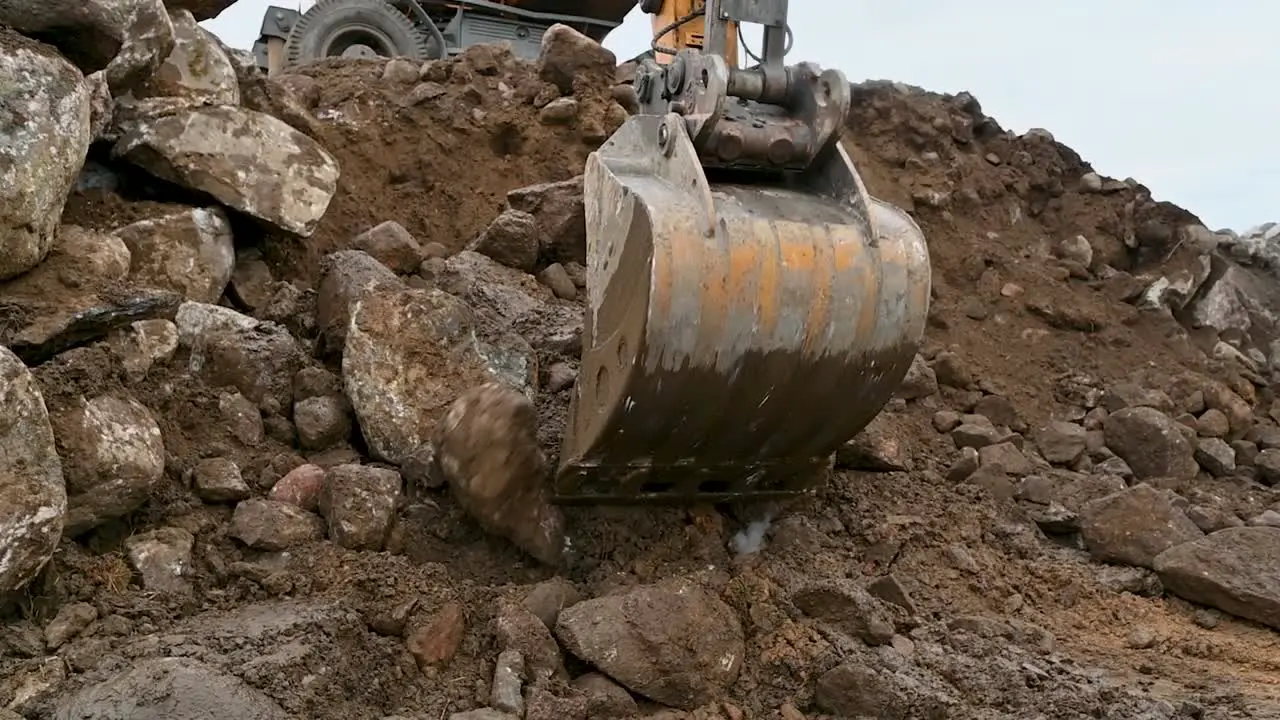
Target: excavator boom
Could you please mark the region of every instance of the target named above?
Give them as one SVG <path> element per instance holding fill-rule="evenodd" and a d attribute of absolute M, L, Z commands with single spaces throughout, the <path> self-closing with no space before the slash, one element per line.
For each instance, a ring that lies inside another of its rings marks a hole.
<path fill-rule="evenodd" d="M 784 65 L 788 37 L 786 0 L 659 0 L 641 5 L 654 15 L 655 58 L 641 63 L 634 84 L 642 111 L 628 119 L 588 161 L 584 176 L 588 265 L 583 357 L 554 484 L 554 496 L 562 503 L 630 503 L 777 499 L 809 492 L 826 477 L 832 454 L 880 412 L 903 379 L 921 343 L 930 299 L 930 263 L 923 233 L 905 212 L 871 197 L 839 141 L 852 98 L 845 75 L 808 64 Z M 752 69 L 735 67 L 736 35 L 740 22 L 764 25 L 761 61 Z"/>

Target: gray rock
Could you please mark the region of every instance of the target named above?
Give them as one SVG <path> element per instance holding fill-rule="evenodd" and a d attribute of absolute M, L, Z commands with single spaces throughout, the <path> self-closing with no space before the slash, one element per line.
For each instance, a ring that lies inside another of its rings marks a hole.
<path fill-rule="evenodd" d="M 1173 506 L 1167 494 L 1144 483 L 1085 504 L 1081 511 L 1081 536 L 1092 557 L 1100 562 L 1115 562 L 1142 567 L 1152 568 L 1155 557 L 1168 548 L 1203 537 L 1201 530 L 1180 510 Z"/>
<path fill-rule="evenodd" d="M 1274 326 L 1279 317 L 1275 308 L 1280 307 L 1280 289 L 1275 280 L 1278 270 L 1267 271 L 1257 268 L 1244 267 L 1224 257 L 1214 256 L 1213 265 L 1216 270 L 1188 307 L 1190 322 L 1196 327 L 1210 327 L 1220 332 L 1232 329 L 1248 332 L 1256 326 L 1260 329 Z"/>
<path fill-rule="evenodd" d="M 29 370 L 12 352 L 0 345 L 0 405 L 6 409 L 0 417 L 0 538 L 5 538 L 0 550 L 0 592 L 9 592 L 23 587 L 41 570 L 52 555 L 61 537 L 67 501 L 60 460 L 43 398 Z"/>
<path fill-rule="evenodd" d="M 325 395 L 309 398 L 295 402 L 293 418 L 296 428 L 300 445 L 307 450 L 324 450 L 346 441 L 352 429 L 350 405 L 344 396 Z"/>
<path fill-rule="evenodd" d="M 137 321 L 126 327 L 112 333 L 107 339 L 108 344 L 119 358 L 126 377 L 135 382 L 140 381 L 155 364 L 166 362 L 172 358 L 178 347 L 179 341 L 177 326 L 169 320 L 161 319 Z"/>
<path fill-rule="evenodd" d="M 174 318 L 180 346 L 192 349 L 201 347 L 210 335 L 223 332 L 247 331 L 258 327 L 262 323 L 229 307 L 204 303 L 185 302 L 180 305 Z"/>
<path fill-rule="evenodd" d="M 1194 478 L 1199 469 L 1194 456 L 1194 449 L 1174 420 L 1155 408 L 1146 406 L 1129 406 L 1111 413 L 1104 422 L 1104 435 L 1107 446 L 1127 463 L 1139 480 L 1161 477 L 1184 479 Z"/>
<path fill-rule="evenodd" d="M 218 17 L 220 13 L 234 4 L 235 0 L 165 0 L 165 4 L 171 11 L 186 10 L 192 13 L 197 21 L 204 21 Z"/>
<path fill-rule="evenodd" d="M 54 720 L 222 720 L 227 717 L 242 720 L 289 720 L 290 716 L 269 697 L 235 677 L 191 658 L 174 657 L 145 660 L 106 681 L 87 687 L 59 702 L 53 714 Z"/>
<path fill-rule="evenodd" d="M 352 310 L 359 299 L 367 292 L 377 289 L 405 289 L 405 284 L 387 267 L 366 252 L 358 250 L 343 250 L 327 255 L 321 262 L 321 277 L 317 294 L 316 321 L 320 331 L 320 350 L 323 355 L 337 355 L 343 352 Z"/>
<path fill-rule="evenodd" d="M 186 593 L 191 589 L 187 578 L 192 569 L 191 554 L 196 540 L 189 531 L 173 527 L 166 527 L 132 536 L 126 540 L 125 545 L 131 567 L 140 575 L 144 589 L 151 592 Z"/>
<path fill-rule="evenodd" d="M 507 203 L 512 209 L 530 214 L 534 219 L 538 230 L 540 254 L 563 263 L 576 262 L 586 264 L 586 236 L 583 188 L 583 176 L 579 175 L 569 180 L 534 185 L 510 191 L 507 195 Z"/>
<path fill-rule="evenodd" d="M 150 98 L 166 98 L 184 102 L 187 107 L 202 105 L 240 105 L 239 83 L 235 68 L 216 36 L 199 25 L 191 13 L 185 9 L 170 12 L 175 41 L 172 50 L 163 60 L 158 68 L 120 100 L 142 100 Z"/>
<path fill-rule="evenodd" d="M 9 14 L 25 10 L 51 22 L 58 16 L 44 13 L 81 5 L 81 0 L 49 4 L 30 2 L 0 3 L 0 87 L 5 88 L 6 111 L 0 115 L 0 148 L 4 148 L 5 163 L 0 166 L 0 280 L 10 279 L 35 267 L 51 250 L 63 207 L 85 160 L 91 138 L 90 90 L 81 73 L 52 49 L 3 28 Z M 99 3 L 85 2 L 99 10 Z"/>
<path fill-rule="evenodd" d="M 495 665 L 489 703 L 498 710 L 520 717 L 524 716 L 524 701 L 522 693 L 522 677 L 525 671 L 523 657 L 517 650 L 503 650 L 498 656 Z"/>
<path fill-rule="evenodd" d="M 110 520 L 124 516 L 141 506 L 164 477 L 165 449 L 160 428 L 150 411 L 134 398 L 108 393 L 52 412 L 52 423 L 61 457 L 68 496 L 68 507 L 64 531 L 69 536 L 74 537 Z"/>
<path fill-rule="evenodd" d="M 174 27 L 169 15 L 161 0 L 114 0 L 125 23 L 124 44 L 105 69 L 105 74 L 113 95 L 120 96 L 152 76 L 174 48 L 175 40 Z"/>
<path fill-rule="evenodd" d="M 895 393 L 895 396 L 907 400 L 916 400 L 937 394 L 939 390 L 939 383 L 934 370 L 918 352 L 914 357 L 911 365 Z"/>
<path fill-rule="evenodd" d="M 4 0 L 0 5 L 0 23 L 17 32 L 55 47 L 85 74 L 103 70 L 124 46 L 127 30 L 123 11 L 128 0 Z"/>
<path fill-rule="evenodd" d="M 1199 539 L 1169 548 L 1156 557 L 1154 567 L 1167 589 L 1184 599 L 1212 607 L 1280 630 L 1280 527 L 1239 527 L 1224 529 Z"/>
<path fill-rule="evenodd" d="M 141 121 L 118 141 L 111 153 L 165 180 L 211 195 L 219 202 L 299 236 L 311 235 L 336 191 L 339 168 L 337 161 L 313 140 L 272 116 L 236 107 L 220 106 L 195 108 Z"/>
<path fill-rule="evenodd" d="M 131 275 L 136 282 L 181 293 L 187 300 L 203 303 L 218 303 L 230 281 L 236 259 L 231 224 L 222 208 L 214 207 L 198 208 L 140 221 L 118 229 L 115 234 L 123 240 L 131 255 Z"/>
<path fill-rule="evenodd" d="M 1223 477 L 1233 474 L 1236 469 L 1235 450 L 1225 441 L 1218 437 L 1207 437 L 1198 439 L 1194 453 L 1195 460 L 1211 475 L 1215 477 Z"/>
<path fill-rule="evenodd" d="M 450 404 L 466 389 L 498 378 L 523 391 L 536 386 L 534 352 L 520 338 L 502 333 L 482 334 L 475 312 L 454 296 L 438 290 L 406 290 L 367 291 L 357 303 L 347 333 L 342 369 L 345 390 L 358 419 L 360 430 L 374 456 L 399 465 L 430 440 L 436 425 Z"/>

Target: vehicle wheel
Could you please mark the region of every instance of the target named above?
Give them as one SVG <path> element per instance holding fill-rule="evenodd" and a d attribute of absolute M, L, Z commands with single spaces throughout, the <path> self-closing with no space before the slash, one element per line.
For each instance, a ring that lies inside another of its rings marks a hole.
<path fill-rule="evenodd" d="M 408 17 L 386 0 L 320 0 L 297 20 L 290 32 L 285 46 L 285 65 L 293 66 L 328 57 L 349 57 L 364 58 L 401 56 L 413 59 L 428 59 L 432 54 L 428 37 L 413 24 Z"/>

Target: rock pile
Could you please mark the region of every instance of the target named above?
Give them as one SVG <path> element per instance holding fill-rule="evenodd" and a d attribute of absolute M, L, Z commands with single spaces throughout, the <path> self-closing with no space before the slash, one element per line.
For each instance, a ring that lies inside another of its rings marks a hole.
<path fill-rule="evenodd" d="M 1045 131 L 1008 134 L 967 94 L 942 96 L 887 82 L 858 84 L 847 146 L 873 193 L 909 209 L 929 236 L 936 284 L 926 345 L 888 410 L 836 455 L 836 471 L 817 497 L 768 516 L 717 509 L 560 509 L 546 503 L 543 481 L 556 452 L 581 349 L 584 242 L 581 163 L 635 105 L 614 77 L 614 56 L 565 27 L 549 32 L 537 64 L 484 45 L 444 62 L 323 61 L 271 80 L 196 24 L 220 3 L 97 0 L 0 5 L 0 77 L 18 99 L 0 119 L 0 268 L 0 560 L 0 718 L 569 718 L 1070 717 L 1235 718 L 1280 713 L 1271 683 L 1280 618 L 1280 380 L 1272 268 L 1237 237 L 1211 231 L 1135 182 L 1103 178 Z"/>

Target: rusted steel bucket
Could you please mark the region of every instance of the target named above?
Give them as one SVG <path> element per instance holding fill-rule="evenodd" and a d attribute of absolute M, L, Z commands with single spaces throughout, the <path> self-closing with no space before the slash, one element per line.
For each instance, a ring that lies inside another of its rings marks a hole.
<path fill-rule="evenodd" d="M 924 235 L 905 212 L 869 197 L 847 154 L 836 143 L 829 157 L 801 176 L 771 180 L 707 177 L 679 115 L 631 117 L 588 161 L 584 179 L 588 253 L 588 303 L 582 363 L 553 489 L 559 502 L 628 503 L 785 497 L 805 492 L 824 477 L 832 453 L 878 415 L 906 373 L 921 341 L 929 308 L 931 268 Z"/>

